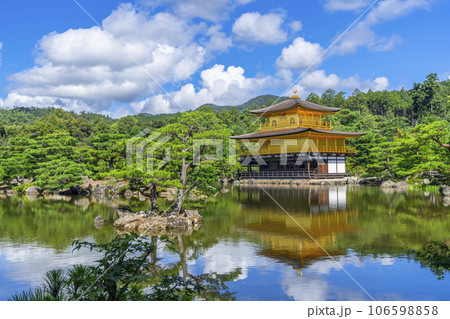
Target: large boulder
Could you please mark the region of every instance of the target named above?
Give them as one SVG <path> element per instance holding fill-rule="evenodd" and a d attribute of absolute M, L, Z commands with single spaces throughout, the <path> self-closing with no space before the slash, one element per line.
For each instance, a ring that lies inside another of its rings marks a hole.
<path fill-rule="evenodd" d="M 94 224 L 103 224 L 107 222 L 107 221 L 103 216 L 99 215 L 100 216 L 96 216 L 94 219 Z"/>
<path fill-rule="evenodd" d="M 445 197 L 446 196 L 450 196 L 450 186 L 442 185 L 439 189 L 440 193 Z"/>
<path fill-rule="evenodd" d="M 352 185 L 356 185 L 360 184 L 361 180 L 359 177 L 355 176 L 350 176 L 352 177 L 346 177 L 345 179 L 347 182 L 347 184 Z"/>
<path fill-rule="evenodd" d="M 145 218 L 143 222 L 138 225 L 137 230 L 139 233 L 158 232 L 164 232 L 168 227 L 167 223 L 167 219 L 159 217 L 148 217 L 150 218 Z"/>
<path fill-rule="evenodd" d="M 170 216 L 167 220 L 168 227 L 169 229 L 178 228 L 189 228 L 194 223 L 188 219 L 180 216 L 176 217 L 174 216 Z"/>
<path fill-rule="evenodd" d="M 202 222 L 203 218 L 202 217 L 198 212 L 197 210 L 185 210 L 184 212 L 184 216 L 188 219 L 194 224 Z"/>
<path fill-rule="evenodd" d="M 165 191 L 161 191 L 159 194 L 160 199 L 161 198 L 164 198 L 170 201 L 176 200 L 175 199 L 178 193 L 178 189 L 174 187 L 167 187 Z"/>
<path fill-rule="evenodd" d="M 363 185 L 380 186 L 382 184 L 382 180 L 380 178 L 374 177 L 366 177 L 368 178 L 363 178 L 359 180 L 359 184 Z"/>
<path fill-rule="evenodd" d="M 450 206 L 450 196 L 445 196 L 447 197 L 443 197 L 443 205 L 446 206 Z"/>
<path fill-rule="evenodd" d="M 395 187 L 395 185 L 396 183 L 390 180 L 386 180 L 388 181 L 383 181 L 380 186 L 382 188 L 391 188 Z"/>
<path fill-rule="evenodd" d="M 97 229 L 101 229 L 107 222 L 107 221 L 103 216 L 99 215 L 100 216 L 95 217 L 94 222 L 94 227 Z"/>
<path fill-rule="evenodd" d="M 86 176 L 81 176 L 81 178 L 83 182 L 83 184 L 88 184 L 93 182 L 93 179 L 90 178 Z"/>
<path fill-rule="evenodd" d="M 107 187 L 103 184 L 97 184 L 94 188 L 92 192 L 92 195 L 97 198 L 101 198 L 106 196 L 107 192 Z"/>
<path fill-rule="evenodd" d="M 12 180 L 9 184 L 12 186 L 16 186 L 20 185 L 29 184 L 33 182 L 34 180 L 33 178 L 29 179 L 27 179 L 21 176 L 18 176 L 18 177 Z"/>
<path fill-rule="evenodd" d="M 134 213 L 129 206 L 121 206 L 123 207 L 119 207 L 116 211 L 118 219 L 119 218 L 120 218 L 128 214 L 133 213 Z"/>
<path fill-rule="evenodd" d="M 144 217 L 133 213 L 125 213 L 127 214 L 123 214 L 114 222 L 114 226 L 120 228 L 124 228 L 129 224 L 140 223 Z"/>
<path fill-rule="evenodd" d="M 133 197 L 133 193 L 132 191 L 128 189 L 128 190 L 125 191 L 125 194 L 124 194 L 127 199 L 129 199 Z"/>
<path fill-rule="evenodd" d="M 28 187 L 25 192 L 26 195 L 40 195 L 42 193 L 42 189 L 36 186 L 30 186 L 32 187 Z"/>
<path fill-rule="evenodd" d="M 186 197 L 190 200 L 194 201 L 203 199 L 207 199 L 208 197 L 208 196 L 204 194 L 200 191 L 196 189 L 192 189 L 191 191 L 190 189 L 188 196 Z"/>
<path fill-rule="evenodd" d="M 124 192 L 123 190 L 128 186 L 128 182 L 119 182 L 114 180 L 110 184 L 106 186 L 107 194 L 108 195 L 119 195 Z"/>
<path fill-rule="evenodd" d="M 147 197 L 140 192 L 139 191 L 138 197 L 139 201 L 143 202 L 146 201 L 147 201 L 148 197 Z"/>
<path fill-rule="evenodd" d="M 146 211 L 133 212 L 128 206 L 117 208 L 117 214 L 119 218 L 114 223 L 114 227 L 120 232 L 136 232 L 140 234 L 167 234 L 170 230 L 198 228 L 201 223 L 202 218 L 197 211 L 191 210 L 187 210 L 178 216 L 176 213 L 163 211 L 158 213 L 154 212 Z"/>
<path fill-rule="evenodd" d="M 75 205 L 83 208 L 83 210 L 85 210 L 90 206 L 91 202 L 89 198 L 85 197 L 79 197 L 75 199 L 74 202 Z"/>
<path fill-rule="evenodd" d="M 170 201 L 176 200 L 175 199 L 175 197 L 171 194 L 165 191 L 161 192 L 160 191 L 159 197 L 166 199 Z"/>
<path fill-rule="evenodd" d="M 83 195 L 87 195 L 89 194 L 89 190 L 87 188 L 83 188 L 83 187 L 79 185 L 75 185 L 70 187 L 69 188 L 58 191 L 59 196 L 60 195 L 73 196 Z"/>
<path fill-rule="evenodd" d="M 396 182 L 394 186 L 396 189 L 405 190 L 410 186 L 409 184 L 403 181 L 399 181 L 401 182 Z"/>
<path fill-rule="evenodd" d="M 166 224 L 167 222 L 165 218 L 160 218 L 144 211 L 140 212 L 134 212 L 130 210 L 124 210 L 123 208 L 118 210 L 118 215 L 120 216 L 114 223 L 114 227 L 115 227 L 126 232 L 131 232 L 135 231 L 146 232 L 152 230 L 165 230 L 167 225 Z"/>

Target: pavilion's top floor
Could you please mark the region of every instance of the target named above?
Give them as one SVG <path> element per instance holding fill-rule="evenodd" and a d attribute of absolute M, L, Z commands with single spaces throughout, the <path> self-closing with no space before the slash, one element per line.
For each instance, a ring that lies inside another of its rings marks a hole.
<path fill-rule="evenodd" d="M 287 100 L 275 105 L 261 109 L 250 111 L 253 114 L 261 117 L 260 127 L 260 131 L 269 131 L 282 129 L 299 127 L 310 128 L 314 128 L 330 130 L 332 129 L 331 122 L 328 120 L 323 120 L 322 117 L 326 115 L 333 114 L 339 111 L 341 109 L 331 107 L 323 106 L 303 100 L 295 96 L 294 96 Z"/>

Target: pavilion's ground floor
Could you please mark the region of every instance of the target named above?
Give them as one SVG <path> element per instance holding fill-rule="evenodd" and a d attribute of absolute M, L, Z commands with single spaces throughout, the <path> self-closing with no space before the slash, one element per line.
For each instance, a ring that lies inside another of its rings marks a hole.
<path fill-rule="evenodd" d="M 330 153 L 292 153 L 288 154 L 280 154 L 240 157 L 240 162 L 245 168 L 239 171 L 238 178 L 241 179 L 251 178 L 258 179 L 284 179 L 307 179 L 336 178 L 349 176 L 346 170 L 346 154 Z"/>

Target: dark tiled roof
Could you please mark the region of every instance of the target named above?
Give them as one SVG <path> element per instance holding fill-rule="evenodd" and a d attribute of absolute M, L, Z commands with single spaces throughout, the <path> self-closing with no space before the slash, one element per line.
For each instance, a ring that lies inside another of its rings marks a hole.
<path fill-rule="evenodd" d="M 290 98 L 290 99 L 275 105 L 261 109 L 249 111 L 254 114 L 261 114 L 285 111 L 289 110 L 297 106 L 300 106 L 308 110 L 314 111 L 325 112 L 336 112 L 340 110 L 340 108 L 335 108 L 331 107 L 323 106 L 303 100 L 299 98 Z"/>
<path fill-rule="evenodd" d="M 355 132 L 337 131 L 311 128 L 307 128 L 297 127 L 298 128 L 287 129 L 272 131 L 258 132 L 237 136 L 232 136 L 229 138 L 236 139 L 248 139 L 259 138 L 279 136 L 291 135 L 295 134 L 302 133 L 309 131 L 315 133 L 320 133 L 338 135 L 352 136 L 356 137 L 361 136 L 367 133 Z"/>
<path fill-rule="evenodd" d="M 312 128 L 310 129 L 312 132 L 321 133 L 326 133 L 324 134 L 330 133 L 338 135 L 342 135 L 357 136 L 361 136 L 366 134 L 368 133 L 362 132 L 354 132 L 340 131 L 334 130 L 318 129 Z"/>

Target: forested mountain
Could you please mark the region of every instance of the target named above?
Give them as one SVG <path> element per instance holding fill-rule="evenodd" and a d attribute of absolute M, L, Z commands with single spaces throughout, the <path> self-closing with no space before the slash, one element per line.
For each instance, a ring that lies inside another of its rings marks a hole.
<path fill-rule="evenodd" d="M 235 108 L 241 111 L 247 109 L 256 109 L 266 107 L 271 105 L 275 103 L 280 103 L 289 98 L 284 96 L 280 97 L 274 95 L 266 94 L 253 98 L 246 102 L 242 104 L 234 106 L 220 106 L 213 104 L 205 104 L 197 108 L 199 111 L 205 107 L 209 107 L 216 111 L 226 111 Z"/>
<path fill-rule="evenodd" d="M 19 176 L 35 179 L 33 184 L 45 189 L 60 189 L 79 183 L 81 174 L 96 179 L 115 177 L 121 179 L 148 181 L 162 178 L 168 180 L 170 175 L 179 176 L 181 160 L 170 166 L 164 166 L 167 170 L 162 175 L 126 165 L 126 142 L 144 129 L 182 139 L 191 127 L 186 126 L 187 118 L 199 117 L 208 124 L 195 134 L 204 140 L 212 130 L 228 144 L 227 136 L 242 134 L 259 130 L 259 120 L 248 111 L 283 101 L 272 95 L 263 95 L 235 107 L 221 107 L 204 105 L 195 111 L 181 113 L 156 115 L 142 114 L 115 119 L 94 113 L 75 113 L 56 108 L 17 108 L 0 110 L 0 181 L 7 183 Z M 342 108 L 339 113 L 329 117 L 334 129 L 368 133 L 363 137 L 349 140 L 349 144 L 356 146 L 358 153 L 348 159 L 348 171 L 365 176 L 375 176 L 397 180 L 404 179 L 411 183 L 428 175 L 428 171 L 438 171 L 444 179 L 450 179 L 450 80 L 439 81 L 436 74 L 429 74 L 423 83 L 415 83 L 410 90 L 373 91 L 363 92 L 357 89 L 349 95 L 329 89 L 320 95 L 310 94 L 306 100 L 323 105 Z M 226 165 L 225 156 L 232 156 L 225 153 L 222 161 L 215 161 L 205 170 L 190 165 L 187 176 L 197 176 L 203 181 L 214 181 L 220 177 L 233 175 L 239 167 Z M 175 151 L 185 148 L 174 143 Z"/>

